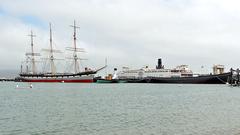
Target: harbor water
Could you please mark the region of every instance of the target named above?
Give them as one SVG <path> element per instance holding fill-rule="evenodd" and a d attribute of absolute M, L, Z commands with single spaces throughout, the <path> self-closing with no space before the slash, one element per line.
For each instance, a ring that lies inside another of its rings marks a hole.
<path fill-rule="evenodd" d="M 28 88 L 29 84 L 25 83 L 3 82 L 0 85 L 0 134 L 3 135 L 114 135 L 201 135 L 235 135 L 240 134 L 240 88 L 236 87 L 230 87 L 227 85 L 198 85 L 186 84 L 182 85 L 176 84 L 88 84 L 46 83 L 33 83 L 33 88 Z"/>

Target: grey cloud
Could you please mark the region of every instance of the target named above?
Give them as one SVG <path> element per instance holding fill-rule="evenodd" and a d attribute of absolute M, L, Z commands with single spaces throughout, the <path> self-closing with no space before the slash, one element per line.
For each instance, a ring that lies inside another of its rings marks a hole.
<path fill-rule="evenodd" d="M 3 0 L 1 4 L 3 8 L 13 16 L 12 18 L 0 18 L 0 21 L 13 22 L 22 26 L 22 28 L 11 28 L 12 24 L 4 23 L 2 27 L 8 26 L 10 32 L 19 31 L 14 35 L 15 40 L 11 42 L 9 35 L 0 41 L 7 45 L 0 48 L 11 49 L 8 45 L 16 45 L 16 49 L 20 46 L 26 45 L 26 41 L 22 35 L 26 35 L 29 30 L 29 25 L 19 21 L 16 17 L 28 14 L 33 15 L 43 20 L 47 23 L 50 21 L 54 24 L 54 39 L 56 46 L 62 49 L 68 45 L 71 45 L 71 38 L 72 30 L 69 26 L 75 18 L 81 27 L 79 34 L 79 46 L 85 47 L 88 52 L 89 61 L 84 62 L 93 67 L 99 67 L 104 64 L 105 57 L 109 57 L 109 64 L 113 67 L 129 66 L 134 68 L 138 68 L 147 64 L 154 67 L 157 58 L 162 57 L 167 67 L 172 67 L 178 64 L 187 64 L 197 71 L 203 65 L 208 65 L 209 69 L 214 64 L 225 64 L 228 68 L 233 66 L 238 66 L 236 57 L 240 48 L 239 43 L 240 19 L 238 6 L 240 3 L 233 0 L 228 1 L 220 0 L 162 0 L 158 1 L 136 0 L 129 1 L 125 0 L 104 0 L 100 1 L 96 0 L 83 1 L 75 0 L 63 0 L 60 2 L 56 0 L 33 0 L 13 1 Z M 34 28 L 39 36 L 36 40 L 37 44 L 47 47 L 48 43 L 48 30 L 35 27 Z M 16 57 L 23 55 L 26 48 L 14 52 Z M 11 58 L 16 63 L 20 60 Z M 4 31 L 0 35 L 7 35 Z M 18 67 L 17 63 L 11 66 Z"/>

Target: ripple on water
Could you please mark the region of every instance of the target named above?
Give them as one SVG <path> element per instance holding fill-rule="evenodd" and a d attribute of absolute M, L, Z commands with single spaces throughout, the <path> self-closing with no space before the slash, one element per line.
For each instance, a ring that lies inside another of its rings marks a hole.
<path fill-rule="evenodd" d="M 77 134 L 86 135 L 90 134 L 94 135 L 103 134 L 101 135 L 114 134 L 118 135 L 127 134 L 136 135 L 143 134 L 156 135 L 173 134 L 177 135 L 188 134 L 193 134 L 197 135 L 208 134 L 210 135 L 215 134 L 239 134 L 240 123 L 238 118 L 240 113 L 240 93 L 239 89 L 226 87 L 225 85 L 182 85 L 179 88 L 177 85 L 161 84 L 152 85 L 148 84 L 118 84 L 114 85 L 82 84 L 53 84 L 35 83 L 33 89 L 19 90 L 15 89 L 16 83 L 1 83 L 0 90 L 0 130 L 2 134 L 6 134 L 54 135 Z"/>

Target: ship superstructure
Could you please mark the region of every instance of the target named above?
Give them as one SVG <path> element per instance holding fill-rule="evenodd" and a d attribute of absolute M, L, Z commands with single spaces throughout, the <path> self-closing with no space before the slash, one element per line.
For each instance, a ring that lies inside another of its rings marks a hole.
<path fill-rule="evenodd" d="M 193 72 L 188 68 L 188 65 L 182 65 L 175 67 L 177 68 L 171 69 L 165 69 L 162 63 L 161 59 L 158 59 L 158 64 L 154 70 L 152 67 L 152 69 L 147 66 L 143 68 L 139 69 L 130 69 L 126 67 L 124 67 L 122 71 L 118 73 L 118 78 L 121 79 L 139 79 L 149 77 L 189 77 L 193 76 Z"/>

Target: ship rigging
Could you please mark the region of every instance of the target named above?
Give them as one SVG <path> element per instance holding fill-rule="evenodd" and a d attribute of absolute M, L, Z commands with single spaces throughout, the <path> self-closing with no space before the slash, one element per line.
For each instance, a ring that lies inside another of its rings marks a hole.
<path fill-rule="evenodd" d="M 31 51 L 30 53 L 26 53 L 27 59 L 26 63 L 28 63 L 28 60 L 30 57 L 32 72 L 29 72 L 28 68 L 28 64 L 26 64 L 26 73 L 22 72 L 22 68 L 23 66 L 21 64 L 21 71 L 20 76 L 16 79 L 17 81 L 30 82 L 93 82 L 94 74 L 95 74 L 99 71 L 105 68 L 106 66 L 103 67 L 96 70 L 90 70 L 89 68 L 85 68 L 85 70 L 81 71 L 80 72 L 79 66 L 80 60 L 84 60 L 80 58 L 79 58 L 77 54 L 79 52 L 83 52 L 85 51 L 81 48 L 77 48 L 77 44 L 76 42 L 77 38 L 76 29 L 81 27 L 76 26 L 76 22 L 74 20 L 74 24 L 70 26 L 73 27 L 73 47 L 67 47 L 66 50 L 71 51 L 72 51 L 72 57 L 73 61 L 74 69 L 74 73 L 57 73 L 56 71 L 56 67 L 55 62 L 56 58 L 54 57 L 54 53 L 60 53 L 61 51 L 53 49 L 52 28 L 51 23 L 49 24 L 50 30 L 50 40 L 49 38 L 50 45 L 50 49 L 42 49 L 45 51 L 49 52 L 49 57 L 45 59 L 50 61 L 50 74 L 49 72 L 45 73 L 45 72 L 42 73 L 36 72 L 36 65 L 35 56 L 40 56 L 40 54 L 34 52 L 33 43 L 33 37 L 35 37 L 35 36 L 32 31 L 30 35 L 31 39 Z"/>

